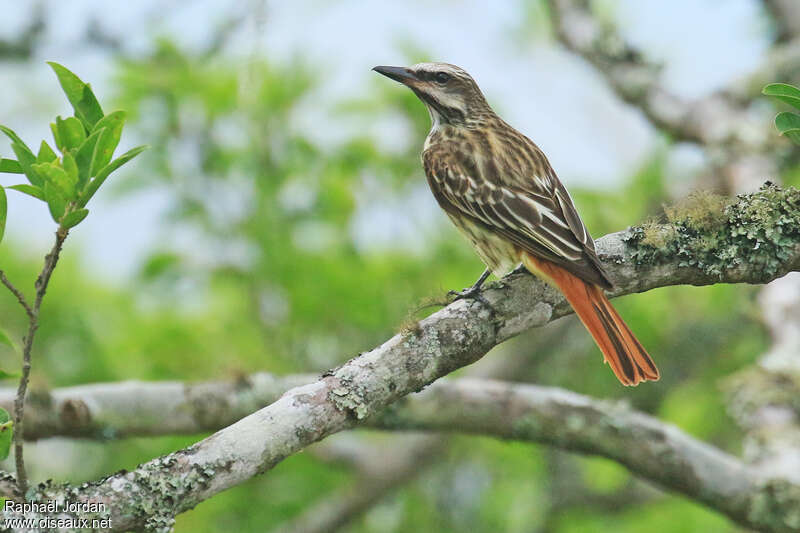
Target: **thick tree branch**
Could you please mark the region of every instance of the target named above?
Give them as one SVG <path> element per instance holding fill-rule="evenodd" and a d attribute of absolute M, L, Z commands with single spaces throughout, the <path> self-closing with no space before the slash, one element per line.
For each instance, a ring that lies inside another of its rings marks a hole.
<path fill-rule="evenodd" d="M 463 432 L 548 444 L 560 448 L 586 454 L 603 456 L 615 460 L 643 478 L 705 504 L 747 527 L 767 531 L 782 531 L 790 528 L 800 501 L 800 486 L 779 478 L 768 479 L 735 458 L 687 435 L 675 427 L 633 410 L 623 403 L 598 400 L 561 389 L 528 385 L 513 385 L 485 380 L 458 379 L 435 384 L 421 394 L 410 396 L 393 405 L 374 423 L 386 429 L 418 429 Z"/>
<path fill-rule="evenodd" d="M 560 293 L 524 273 L 515 273 L 481 291 L 485 302 L 459 300 L 419 322 L 414 328 L 392 338 L 380 346 L 353 359 L 313 383 L 291 389 L 277 401 L 188 448 L 147 462 L 131 472 L 121 472 L 101 481 L 71 488 L 41 487 L 33 497 L 43 500 L 58 498 L 80 501 L 103 502 L 116 530 L 144 527 L 168 529 L 175 515 L 224 490 L 268 470 L 288 456 L 333 433 L 356 426 L 404 396 L 482 357 L 491 347 L 527 329 L 543 325 L 569 311 Z M 616 286 L 615 296 L 676 284 L 765 283 L 800 267 L 800 192 L 771 187 L 751 195 L 742 195 L 736 202 L 706 216 L 690 210 L 672 225 L 635 228 L 603 237 L 596 246 Z M 785 520 L 786 486 L 774 481 L 758 492 L 757 501 L 770 519 Z M 763 529 L 781 530 L 756 512 L 743 517 L 740 510 L 734 517 Z M 643 424 L 639 438 L 671 439 L 674 434 L 647 430 Z M 584 426 L 585 431 L 574 438 L 591 439 L 593 426 Z M 688 494 L 698 491 L 696 480 L 685 485 Z M 719 497 L 700 494 L 701 501 L 714 502 Z M 589 449 L 585 439 L 574 445 L 575 449 Z M 615 432 L 612 424 L 600 434 L 609 436 Z M 618 435 L 621 445 L 630 439 Z M 705 458 L 713 454 L 697 451 Z"/>

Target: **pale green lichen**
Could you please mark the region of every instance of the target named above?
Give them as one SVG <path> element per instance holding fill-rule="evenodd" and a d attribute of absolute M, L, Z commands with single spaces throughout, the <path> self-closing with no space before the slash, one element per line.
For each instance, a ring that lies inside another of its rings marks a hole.
<path fill-rule="evenodd" d="M 362 420 L 370 414 L 370 409 L 367 403 L 362 397 L 363 392 L 348 378 L 340 378 L 341 386 L 337 387 L 330 391 L 329 398 L 334 404 L 338 410 L 346 412 L 352 415 L 358 420 Z"/>
<path fill-rule="evenodd" d="M 705 232 L 719 229 L 725 220 L 724 211 L 732 202 L 730 198 L 707 191 L 696 191 L 691 193 L 683 200 L 672 206 L 665 206 L 664 211 L 668 222 L 673 225 L 680 225 L 699 232 Z"/>
<path fill-rule="evenodd" d="M 180 457 L 188 452 L 176 452 L 141 465 L 136 471 L 128 473 L 121 472 L 112 476 L 117 481 L 105 480 L 73 486 L 39 485 L 31 499 L 36 502 L 56 499 L 73 502 L 89 500 L 107 503 L 105 512 L 84 514 L 80 518 L 111 518 L 115 521 L 125 520 L 134 523 L 136 528 L 147 531 L 164 532 L 172 530 L 175 515 L 194 506 L 198 502 L 193 500 L 193 496 L 209 485 L 214 476 L 220 471 L 230 469 L 230 461 L 221 460 L 213 464 L 199 465 L 180 465 Z M 106 487 L 109 483 L 122 487 L 122 491 L 118 490 L 111 491 Z M 115 498 L 125 497 L 125 501 L 110 502 Z M 115 513 L 121 513 L 112 517 L 112 506 Z"/>
<path fill-rule="evenodd" d="M 230 462 L 221 460 L 212 464 L 192 465 L 187 469 L 179 468 L 175 475 L 168 475 L 171 469 L 176 468 L 181 451 L 152 461 L 132 472 L 129 479 L 131 494 L 138 493 L 132 513 L 147 531 L 170 531 L 174 524 L 174 515 L 193 506 L 197 502 L 187 502 L 187 498 L 207 487 L 218 470 L 230 470 Z"/>
<path fill-rule="evenodd" d="M 756 193 L 738 196 L 733 200 L 705 193 L 698 193 L 676 206 L 665 209 L 669 223 L 662 225 L 649 223 L 631 228 L 624 240 L 635 247 L 631 255 L 636 264 L 658 264 L 679 258 L 679 266 L 699 268 L 707 275 L 720 278 L 727 269 L 744 265 L 757 276 L 770 277 L 779 273 L 800 243 L 800 191 L 794 188 L 783 189 L 768 182 Z"/>
<path fill-rule="evenodd" d="M 658 249 L 664 247 L 678 238 L 676 229 L 671 225 L 661 224 L 653 220 L 648 220 L 640 225 L 642 236 L 638 244 Z"/>

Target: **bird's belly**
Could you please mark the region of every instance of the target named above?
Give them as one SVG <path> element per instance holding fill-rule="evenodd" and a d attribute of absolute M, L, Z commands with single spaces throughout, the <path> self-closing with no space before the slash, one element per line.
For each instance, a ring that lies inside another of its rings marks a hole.
<path fill-rule="evenodd" d="M 467 237 L 484 263 L 496 277 L 501 277 L 515 268 L 520 262 L 519 250 L 511 243 L 492 232 L 466 218 L 448 215 L 460 232 Z"/>

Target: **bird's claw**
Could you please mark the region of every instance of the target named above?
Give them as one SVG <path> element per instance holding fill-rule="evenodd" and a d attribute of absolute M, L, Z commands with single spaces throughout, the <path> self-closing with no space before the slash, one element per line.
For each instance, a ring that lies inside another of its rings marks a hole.
<path fill-rule="evenodd" d="M 470 299 L 475 300 L 488 307 L 491 308 L 491 306 L 481 293 L 481 287 L 477 286 L 472 286 L 459 291 L 451 290 L 447 292 L 448 296 L 452 298 L 451 302 L 453 302 L 464 299 Z"/>
<path fill-rule="evenodd" d="M 475 299 L 480 293 L 480 288 L 473 286 L 461 290 L 461 291 L 450 290 L 447 294 L 452 297 L 454 301 L 461 299 Z"/>

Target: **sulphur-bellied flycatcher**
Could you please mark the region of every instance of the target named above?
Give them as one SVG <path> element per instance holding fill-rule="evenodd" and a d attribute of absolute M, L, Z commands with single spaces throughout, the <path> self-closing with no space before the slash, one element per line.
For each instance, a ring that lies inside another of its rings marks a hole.
<path fill-rule="evenodd" d="M 560 289 L 592 336 L 618 379 L 623 385 L 635 385 L 642 381 L 659 379 L 659 372 L 648 354 L 605 296 L 603 289 L 611 289 L 612 285 L 596 254 L 594 242 L 576 210 L 570 195 L 557 177 L 544 154 L 533 142 L 510 126 L 493 112 L 476 83 L 466 71 L 454 65 L 443 63 L 421 63 L 408 68 L 379 66 L 372 69 L 409 87 L 427 107 L 432 120 L 432 127 L 424 143 L 422 161 L 429 185 L 437 201 L 459 230 L 469 239 L 488 268 L 466 294 L 475 294 L 490 272 L 501 277 L 522 263 L 527 269 Z"/>

